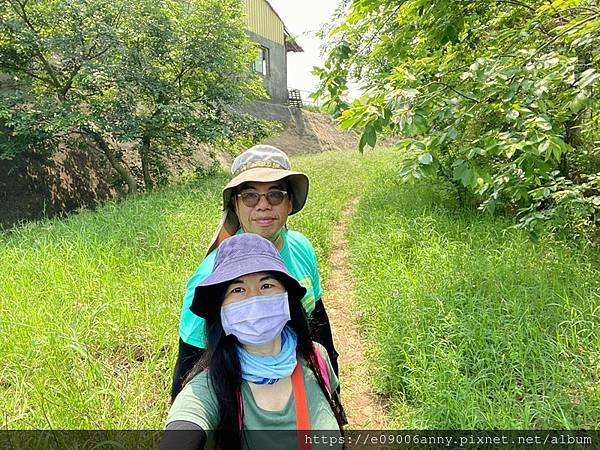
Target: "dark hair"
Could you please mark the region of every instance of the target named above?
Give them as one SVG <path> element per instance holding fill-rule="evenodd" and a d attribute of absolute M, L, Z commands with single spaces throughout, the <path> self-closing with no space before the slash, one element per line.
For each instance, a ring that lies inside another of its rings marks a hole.
<path fill-rule="evenodd" d="M 236 337 L 232 335 L 226 336 L 223 330 L 220 313 L 216 312 L 206 319 L 206 326 L 207 348 L 203 356 L 189 373 L 184 382 L 185 385 L 198 374 L 210 367 L 209 377 L 219 405 L 220 422 L 215 432 L 216 446 L 225 449 L 241 449 L 242 430 L 239 424 L 241 386 L 242 380 L 240 363 L 236 347 L 240 344 Z M 319 368 L 318 362 L 312 342 L 310 330 L 306 314 L 300 299 L 288 296 L 291 320 L 287 323 L 297 333 L 297 354 L 306 361 L 308 366 L 315 376 L 336 417 L 338 424 L 341 428 L 343 421 L 331 395 L 328 391 Z M 218 292 L 219 304 L 222 304 L 228 283 L 222 283 Z M 285 281 L 277 272 L 270 272 L 274 277 L 285 285 L 287 291 L 291 292 Z"/>

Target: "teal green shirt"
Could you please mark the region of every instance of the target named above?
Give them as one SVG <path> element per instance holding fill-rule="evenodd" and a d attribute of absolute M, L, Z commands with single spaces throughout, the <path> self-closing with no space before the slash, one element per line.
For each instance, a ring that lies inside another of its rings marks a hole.
<path fill-rule="evenodd" d="M 217 428 L 219 421 L 219 410 L 218 403 L 210 382 L 209 374 L 205 371 L 197 375 L 187 384 L 176 398 L 172 406 L 167 419 L 167 424 L 174 421 L 188 421 L 196 424 L 206 431 L 209 438 L 206 448 L 214 448 L 211 431 Z M 296 430 L 295 400 L 293 391 L 285 407 L 280 411 L 267 411 L 259 407 L 255 401 L 248 382 L 242 381 L 243 413 L 243 430 Z M 300 363 L 304 380 L 311 430 L 339 430 L 335 416 L 313 373 L 307 366 L 305 361 L 301 359 Z M 290 449 L 297 448 L 297 438 L 295 433 L 247 433 L 248 448 L 281 448 Z M 326 351 L 320 344 L 316 345 L 326 362 L 332 391 L 338 388 L 338 381 L 333 371 Z M 269 445 L 269 439 L 278 439 L 277 445 Z M 281 442 L 283 439 L 290 442 Z"/>
<path fill-rule="evenodd" d="M 312 313 L 315 307 L 315 302 L 321 298 L 322 293 L 315 252 L 309 240 L 299 232 L 284 229 L 282 233 L 283 244 L 280 253 L 285 264 L 291 274 L 307 291 L 302 302 L 308 316 Z M 180 337 L 185 342 L 200 348 L 206 348 L 205 321 L 190 311 L 191 306 L 196 286 L 212 273 L 217 249 L 207 256 L 201 263 L 187 283 L 180 319 Z"/>

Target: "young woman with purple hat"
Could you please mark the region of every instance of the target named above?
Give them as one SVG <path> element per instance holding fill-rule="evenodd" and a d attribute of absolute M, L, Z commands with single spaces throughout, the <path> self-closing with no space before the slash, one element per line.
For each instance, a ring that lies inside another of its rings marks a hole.
<path fill-rule="evenodd" d="M 301 301 L 307 291 L 289 272 L 275 246 L 269 241 L 255 234 L 245 233 L 228 238 L 218 247 L 213 272 L 195 288 L 191 311 L 206 321 L 207 350 L 189 374 L 182 390 L 173 403 L 167 421 L 167 430 L 189 430 L 184 436 L 166 433 L 161 448 L 218 448 L 225 449 L 248 448 L 304 448 L 311 436 L 310 430 L 328 431 L 339 437 L 344 418 L 336 391 L 338 382 L 324 347 L 312 342 L 306 314 Z"/>
<path fill-rule="evenodd" d="M 180 319 L 180 329 L 179 352 L 174 372 L 171 396 L 175 398 L 181 389 L 183 380 L 191 368 L 202 355 L 206 346 L 205 320 L 190 310 L 196 287 L 213 272 L 216 250 L 224 238 L 240 233 L 253 233 L 269 240 L 276 246 L 289 272 L 307 290 L 301 302 L 310 320 L 310 326 L 316 340 L 326 348 L 334 370 L 337 374 L 337 353 L 334 347 L 330 324 L 322 299 L 322 293 L 315 252 L 309 240 L 299 232 L 287 229 L 287 217 L 303 209 L 307 199 L 309 183 L 308 177 L 304 173 L 292 171 L 290 162 L 286 154 L 277 148 L 266 145 L 257 145 L 245 151 L 235 159 L 232 165 L 232 178 L 223 190 L 223 212 L 222 219 L 214 235 L 206 256 L 187 283 Z"/>

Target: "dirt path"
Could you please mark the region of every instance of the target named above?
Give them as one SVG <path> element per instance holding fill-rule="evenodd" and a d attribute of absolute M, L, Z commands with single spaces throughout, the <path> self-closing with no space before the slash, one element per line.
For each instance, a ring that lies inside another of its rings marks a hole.
<path fill-rule="evenodd" d="M 345 236 L 349 221 L 358 204 L 358 197 L 350 202 L 348 206 L 342 213 L 340 219 L 333 229 L 333 248 L 329 259 L 331 272 L 324 289 L 326 306 L 332 327 L 333 335 L 336 347 L 340 355 L 339 360 L 342 401 L 348 417 L 348 429 L 389 429 L 389 420 L 385 405 L 378 396 L 373 393 L 368 382 L 367 371 L 367 363 L 364 353 L 364 345 L 361 338 L 356 315 L 358 309 L 354 293 L 354 280 L 348 266 L 348 242 Z"/>

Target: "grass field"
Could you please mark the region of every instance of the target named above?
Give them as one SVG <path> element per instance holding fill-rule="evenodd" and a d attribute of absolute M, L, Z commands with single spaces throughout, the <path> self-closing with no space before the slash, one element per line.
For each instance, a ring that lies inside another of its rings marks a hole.
<path fill-rule="evenodd" d="M 585 248 L 549 238 L 533 244 L 524 233 L 511 229 L 509 220 L 458 209 L 448 192 L 421 184 L 397 186 L 395 170 L 386 170 L 368 190 L 361 202 L 350 231 L 352 267 L 358 283 L 356 290 L 363 312 L 363 330 L 368 342 L 372 376 L 377 390 L 392 400 L 394 425 L 401 429 L 539 429 L 600 429 L 600 260 L 597 249 Z"/>
<path fill-rule="evenodd" d="M 185 283 L 199 263 L 219 218 L 220 191 L 228 176 L 224 172 L 194 180 L 131 199 L 107 204 L 94 211 L 83 211 L 64 220 L 53 220 L 30 224 L 0 235 L 0 420 L 2 429 L 161 429 L 166 416 L 178 334 L 178 320 Z M 349 199 L 360 194 L 382 166 L 390 165 L 396 156 L 390 152 L 375 152 L 365 156 L 352 152 L 293 158 L 293 167 L 309 174 L 311 185 L 308 204 L 301 214 L 290 219 L 290 227 L 306 234 L 315 245 L 323 277 L 327 275 L 327 256 L 331 246 L 330 229 Z"/>
<path fill-rule="evenodd" d="M 290 227 L 306 234 L 315 246 L 323 278 L 328 276 L 327 258 L 331 248 L 331 228 L 351 198 L 362 197 L 350 231 L 352 259 L 375 387 L 392 400 L 394 421 L 397 428 L 598 428 L 600 415 L 599 364 L 600 262 L 592 250 L 550 239 L 534 244 L 521 232 L 505 230 L 510 221 L 458 210 L 448 193 L 421 185 L 397 186 L 394 165 L 398 156 L 389 150 L 362 154 L 330 153 L 293 158 L 293 168 L 307 172 L 312 182 L 307 206 L 299 215 L 290 217 Z M 228 175 L 219 173 L 68 217 L 26 225 L 0 237 L 0 421 L 3 429 L 161 429 L 166 416 L 178 333 L 178 320 L 185 283 L 200 261 L 219 218 L 220 190 Z"/>

